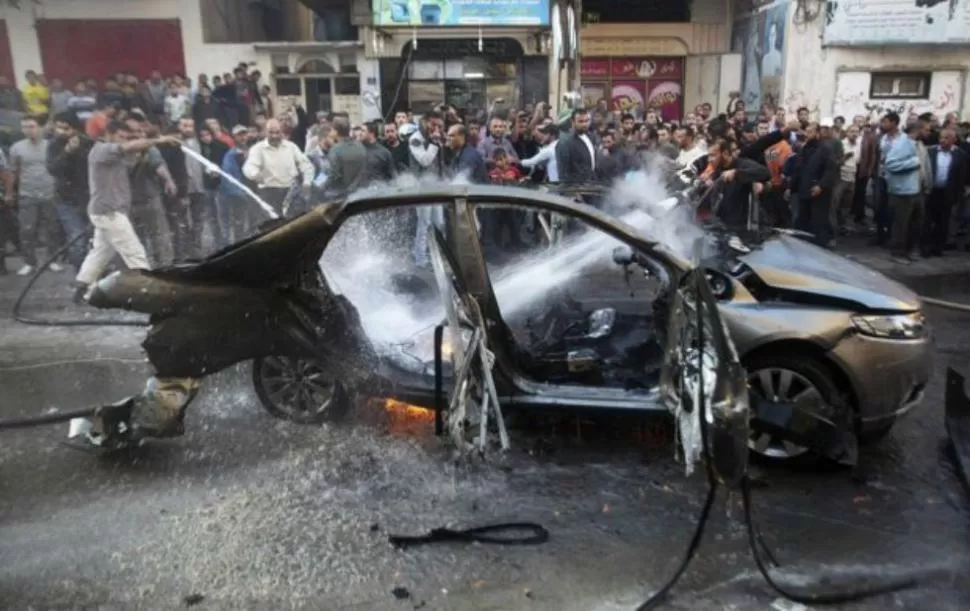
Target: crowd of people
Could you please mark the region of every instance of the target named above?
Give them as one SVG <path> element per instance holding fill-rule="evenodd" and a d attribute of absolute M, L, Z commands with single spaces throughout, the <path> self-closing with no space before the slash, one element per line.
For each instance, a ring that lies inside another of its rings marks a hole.
<path fill-rule="evenodd" d="M 24 260 L 17 274 L 33 274 L 42 244 L 50 252 L 72 245 L 50 269 L 58 273 L 67 263 L 76 269 L 78 296 L 98 277 L 116 254 L 132 268 L 149 268 L 200 257 L 207 241 L 220 248 L 255 231 L 263 215 L 245 191 L 253 190 L 280 216 L 295 215 L 322 198 L 389 181 L 404 173 L 498 184 L 543 183 L 610 183 L 659 163 L 692 168 L 712 196 L 702 209 L 732 227 L 768 224 L 808 231 L 821 246 L 833 246 L 838 235 L 867 233 L 899 262 L 943 254 L 967 228 L 968 127 L 954 116 L 887 114 L 876 122 L 864 117 L 811 120 L 808 109 L 762 108 L 755 113 L 734 96 L 727 113 L 714 115 L 711 104 L 700 104 L 678 122 L 649 107 L 636 115 L 616 111 L 602 99 L 590 109 L 575 107 L 555 117 L 546 102 L 515 109 L 499 100 L 483 111 L 465 111 L 443 104 L 419 115 L 402 108 L 388 120 L 355 125 L 347 114 L 320 111 L 312 119 L 299 107 L 276 113 L 270 89 L 260 83 L 260 73 L 240 64 L 231 74 L 194 79 L 153 73 L 146 81 L 121 73 L 103 83 L 83 79 L 71 91 L 30 71 L 21 92 L 0 81 L 0 109 L 22 111 L 21 136 L 0 159 L 3 195 L 0 217 L 0 273 L 8 273 L 3 258 L 11 246 Z M 484 243 L 493 248 L 515 247 L 525 216 L 498 211 L 480 217 Z M 427 232 L 437 212 L 421 210 L 408 220 L 415 261 L 426 265 Z M 95 231 L 91 244 L 79 237 L 92 225 Z"/>

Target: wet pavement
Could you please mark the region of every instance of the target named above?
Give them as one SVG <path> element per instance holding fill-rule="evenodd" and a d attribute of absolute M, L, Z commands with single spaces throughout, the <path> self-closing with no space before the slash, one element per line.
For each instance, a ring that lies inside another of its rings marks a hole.
<path fill-rule="evenodd" d="M 564 438 L 537 454 L 534 440 L 520 440 L 512 454 L 491 465 L 456 466 L 446 445 L 434 439 L 430 420 L 389 413 L 378 406 L 361 407 L 351 423 L 311 428 L 274 420 L 259 408 L 244 365 L 210 379 L 187 417 L 188 434 L 178 440 L 153 443 L 128 456 L 101 458 L 61 446 L 66 426 L 0 434 L 0 608 L 71 608 L 100 605 L 120 609 L 367 609 L 631 609 L 673 572 L 690 536 L 706 492 L 702 473 L 686 479 L 670 448 L 657 444 L 603 446 Z M 824 570 L 836 574 L 909 572 L 921 577 L 920 588 L 835 608 L 967 610 L 970 600 L 970 506 L 943 451 L 943 374 L 948 364 L 970 374 L 970 327 L 967 316 L 931 309 L 940 354 L 924 407 L 899 423 L 887 441 L 864 452 L 860 471 L 819 473 L 759 466 L 760 485 L 755 492 L 756 514 L 766 538 L 795 584 Z M 144 378 L 139 329 L 49 329 L 16 325 L 7 316 L 16 279 L 0 279 L 0 417 L 34 414 L 52 407 L 71 408 L 117 399 L 138 389 Z M 771 609 L 778 596 L 767 588 L 750 559 L 738 499 L 721 495 L 699 554 L 666 608 L 686 610 Z M 419 534 L 442 525 L 471 526 L 507 521 L 536 521 L 550 530 L 552 540 L 538 547 L 443 545 L 397 551 L 386 542 L 387 533 Z M 30 307 L 56 317 L 67 291 L 49 281 Z"/>

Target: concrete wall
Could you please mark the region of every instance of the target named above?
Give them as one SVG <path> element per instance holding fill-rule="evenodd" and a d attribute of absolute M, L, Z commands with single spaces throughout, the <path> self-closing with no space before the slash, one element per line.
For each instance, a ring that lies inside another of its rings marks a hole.
<path fill-rule="evenodd" d="M 817 119 L 824 116 L 867 114 L 866 105 L 870 106 L 872 114 L 902 105 L 905 113 L 911 109 L 921 112 L 931 111 L 941 115 L 955 110 L 965 117 L 970 106 L 967 96 L 966 78 L 970 65 L 970 54 L 965 46 L 951 45 L 932 47 L 914 45 L 870 48 L 822 47 L 823 19 L 821 15 L 809 24 L 789 24 L 782 104 L 789 110 L 802 106 L 810 108 Z M 870 100 L 869 95 L 870 72 L 875 71 L 933 71 L 928 100 Z"/>
<path fill-rule="evenodd" d="M 37 19 L 179 19 L 181 23 L 186 70 L 193 78 L 200 73 L 220 73 L 228 71 L 240 62 L 256 62 L 258 69 L 265 74 L 272 73 L 269 55 L 255 52 L 252 44 L 219 43 L 207 44 L 203 42 L 201 15 L 198 0 L 45 0 L 39 6 L 24 2 L 22 11 L 4 6 L 0 11 L 7 24 L 14 69 L 20 83 L 26 70 L 43 71 L 40 49 L 35 28 Z"/>

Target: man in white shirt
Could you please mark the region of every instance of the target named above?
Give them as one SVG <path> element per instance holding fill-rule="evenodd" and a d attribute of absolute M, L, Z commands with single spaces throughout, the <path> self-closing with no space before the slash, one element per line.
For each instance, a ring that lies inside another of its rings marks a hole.
<path fill-rule="evenodd" d="M 168 120 L 170 125 L 178 125 L 181 119 L 189 115 L 191 107 L 191 103 L 187 95 L 183 94 L 177 84 L 173 82 L 169 86 L 169 94 L 164 101 L 164 107 L 165 115 Z"/>
<path fill-rule="evenodd" d="M 848 219 L 854 199 L 857 169 L 861 152 L 862 142 L 859 127 L 851 123 L 845 132 L 845 136 L 842 142 L 842 159 L 836 161 L 841 162 L 840 169 L 840 179 L 835 188 L 833 196 L 834 223 L 833 231 L 837 232 L 840 227 L 847 228 Z"/>
<path fill-rule="evenodd" d="M 680 151 L 676 160 L 678 165 L 684 168 L 692 166 L 695 161 L 708 153 L 706 143 L 701 140 L 699 142 L 693 129 L 688 126 L 681 126 L 675 132 L 674 137 Z"/>
<path fill-rule="evenodd" d="M 313 165 L 294 143 L 284 139 L 281 124 L 277 119 L 271 119 L 266 124 L 266 139 L 258 143 L 251 148 L 242 169 L 244 176 L 258 185 L 261 198 L 272 207 L 282 217 L 285 213 L 284 204 L 290 191 L 296 183 L 298 178 L 302 181 L 304 192 L 308 193 L 314 177 Z"/>
<path fill-rule="evenodd" d="M 558 127 L 553 124 L 548 124 L 536 128 L 542 139 L 542 147 L 538 154 L 530 158 L 522 160 L 520 163 L 523 168 L 530 169 L 536 167 L 545 167 L 548 182 L 553 183 L 559 182 L 559 175 L 556 157 L 556 147 L 558 143 L 559 135 Z"/>

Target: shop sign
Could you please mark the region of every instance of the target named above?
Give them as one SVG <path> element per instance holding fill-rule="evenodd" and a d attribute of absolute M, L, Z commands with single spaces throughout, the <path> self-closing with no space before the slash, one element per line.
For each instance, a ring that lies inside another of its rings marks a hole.
<path fill-rule="evenodd" d="M 468 39 L 441 39 L 419 40 L 418 45 L 414 52 L 416 57 L 442 59 L 475 56 L 483 56 L 494 59 L 500 59 L 517 58 L 523 55 L 523 50 L 520 44 L 513 39 L 505 38 L 487 38 L 483 39 L 480 51 L 478 39 Z M 414 43 L 408 42 L 406 49 Z"/>
<path fill-rule="evenodd" d="M 582 60 L 580 64 L 580 74 L 581 78 L 608 78 L 610 74 L 610 64 L 609 60 L 604 59 L 602 60 Z"/>
<path fill-rule="evenodd" d="M 600 56 L 686 56 L 690 53 L 685 42 L 679 39 L 673 38 L 595 38 L 583 36 L 580 45 L 580 54 L 587 57 Z"/>
<path fill-rule="evenodd" d="M 548 26 L 550 22 L 550 0 L 435 0 L 423 2 L 417 2 L 413 0 L 371 0 L 373 19 L 373 25 L 379 27 L 421 27 L 464 26 Z"/>
<path fill-rule="evenodd" d="M 615 78 L 638 78 L 645 79 L 656 78 L 681 79 L 683 71 L 681 58 L 611 58 L 611 75 Z"/>

